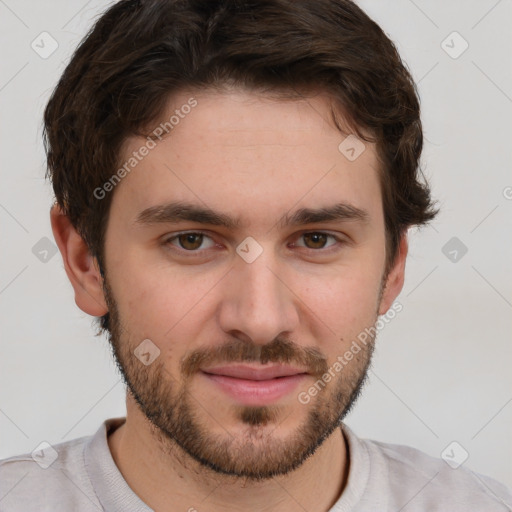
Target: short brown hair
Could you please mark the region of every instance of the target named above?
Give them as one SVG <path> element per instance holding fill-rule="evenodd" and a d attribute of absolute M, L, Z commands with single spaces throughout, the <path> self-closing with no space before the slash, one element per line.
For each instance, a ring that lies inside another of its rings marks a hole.
<path fill-rule="evenodd" d="M 394 263 L 401 237 L 409 226 L 425 224 L 438 214 L 431 199 L 429 187 L 419 166 L 423 140 L 419 101 L 415 84 L 393 44 L 378 25 L 351 0 L 122 0 L 111 7 L 100 17 L 74 53 L 47 105 L 44 116 L 44 133 L 48 171 L 58 203 L 83 238 L 103 270 L 104 240 L 112 194 L 98 201 L 93 191 L 109 180 L 119 165 L 121 145 L 129 135 L 143 135 L 162 113 L 172 93 L 179 90 L 218 87 L 229 84 L 260 91 L 281 92 L 299 97 L 315 91 L 326 91 L 333 100 L 333 120 L 337 111 L 358 137 L 376 143 L 386 230 L 386 270 Z M 102 328 L 109 329 L 107 314 L 102 320 Z"/>

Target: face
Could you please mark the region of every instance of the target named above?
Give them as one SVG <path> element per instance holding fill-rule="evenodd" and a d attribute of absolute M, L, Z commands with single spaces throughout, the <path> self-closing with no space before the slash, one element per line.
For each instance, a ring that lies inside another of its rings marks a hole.
<path fill-rule="evenodd" d="M 177 446 L 202 464 L 222 473 L 256 479 L 268 478 L 294 470 L 334 431 L 358 395 L 366 375 L 373 347 L 373 338 L 344 365 L 336 365 L 364 329 L 372 326 L 394 299 L 384 285 L 385 231 L 375 149 L 369 142 L 359 157 L 351 162 L 337 147 L 345 138 L 330 121 L 329 102 L 322 95 L 306 100 L 276 100 L 241 91 L 217 92 L 174 95 L 166 120 L 178 109 L 181 114 L 170 135 L 162 139 L 115 188 L 106 234 L 105 249 L 105 294 L 110 313 L 111 343 L 119 366 L 142 415 L 151 421 L 154 436 L 165 451 Z M 144 138 L 130 138 L 122 151 L 127 160 L 148 141 Z M 197 103 L 192 109 L 179 109 L 193 97 Z"/>

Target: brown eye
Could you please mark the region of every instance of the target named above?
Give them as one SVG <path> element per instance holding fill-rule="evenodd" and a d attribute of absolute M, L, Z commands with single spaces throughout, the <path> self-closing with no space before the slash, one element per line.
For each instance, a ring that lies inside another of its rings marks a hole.
<path fill-rule="evenodd" d="M 204 233 L 200 232 L 182 232 L 184 233 L 179 233 L 171 237 L 164 240 L 164 244 L 172 246 L 184 254 L 183 251 L 193 253 L 202 254 L 207 250 L 215 247 L 215 242 L 211 237 Z"/>
<path fill-rule="evenodd" d="M 307 233 L 303 235 L 304 240 L 306 247 L 313 249 L 320 249 L 324 248 L 327 242 L 329 235 L 322 233 L 316 233 Z"/>
<path fill-rule="evenodd" d="M 195 250 L 202 246 L 203 240 L 203 235 L 199 233 L 187 233 L 178 236 L 177 239 L 180 245 L 183 249 L 190 250 Z"/>

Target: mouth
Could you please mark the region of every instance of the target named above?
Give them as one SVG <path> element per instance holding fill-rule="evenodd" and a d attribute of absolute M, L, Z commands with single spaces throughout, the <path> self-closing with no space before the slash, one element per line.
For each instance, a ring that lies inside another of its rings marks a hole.
<path fill-rule="evenodd" d="M 276 401 L 291 393 L 297 386 L 301 382 L 309 375 L 306 370 L 302 368 L 282 365 L 255 365 L 237 364 L 201 369 L 200 374 L 225 394 L 229 396 L 236 401 L 248 405 L 265 405 Z"/>

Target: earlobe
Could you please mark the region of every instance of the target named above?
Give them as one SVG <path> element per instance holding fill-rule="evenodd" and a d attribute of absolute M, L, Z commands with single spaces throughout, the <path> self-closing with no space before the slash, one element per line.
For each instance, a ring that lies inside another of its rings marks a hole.
<path fill-rule="evenodd" d="M 402 235 L 397 255 L 393 266 L 389 272 L 379 307 L 378 315 L 384 315 L 389 309 L 403 288 L 405 273 L 405 267 L 408 250 L 408 246 L 407 231 L 404 231 Z"/>
<path fill-rule="evenodd" d="M 68 218 L 57 204 L 50 209 L 51 226 L 57 244 L 62 256 L 65 270 L 74 290 L 76 303 L 79 308 L 86 313 L 93 316 L 102 316 L 109 311 L 105 301 L 103 291 L 103 279 L 100 273 L 97 261 L 91 254 L 85 242 L 75 229 Z"/>

